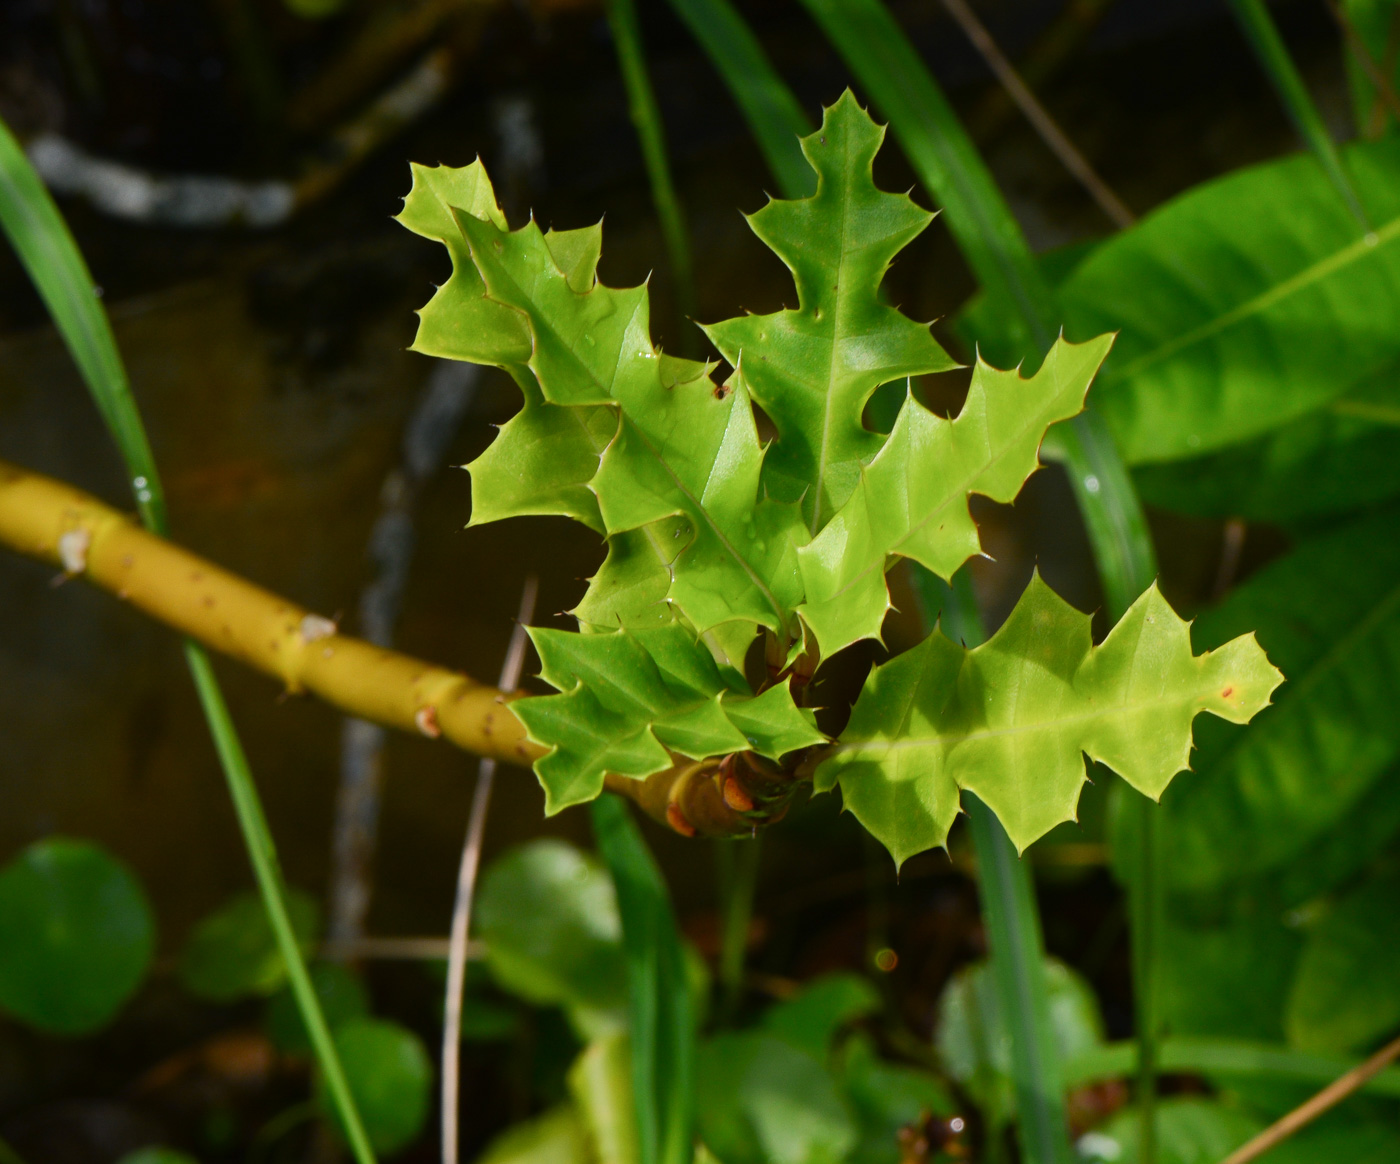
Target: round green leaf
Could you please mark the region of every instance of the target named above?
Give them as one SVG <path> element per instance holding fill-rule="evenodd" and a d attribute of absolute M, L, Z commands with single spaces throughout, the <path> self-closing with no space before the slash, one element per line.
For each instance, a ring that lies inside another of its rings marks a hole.
<path fill-rule="evenodd" d="M 515 849 L 495 861 L 484 875 L 477 903 L 478 931 L 486 945 L 487 963 L 499 986 L 535 1004 L 564 1006 L 575 1026 L 590 1037 L 621 1026 L 626 1000 L 626 983 L 616 894 L 611 880 L 596 860 L 562 841 L 542 840 Z"/>
<path fill-rule="evenodd" d="M 40 1030 L 63 1034 L 82 1034 L 96 1029 L 109 1021 L 140 983 L 148 967 L 155 943 L 155 917 L 140 885 L 127 867 L 93 843 L 52 837 L 32 845 L 0 871 L 0 1007 Z"/>
<path fill-rule="evenodd" d="M 194 996 L 213 1002 L 228 1002 L 250 995 L 272 995 L 284 981 L 286 970 L 260 898 L 252 893 L 242 893 L 229 900 L 221 909 L 203 919 L 194 929 L 181 954 L 178 977 Z M 320 911 L 316 902 L 306 894 L 291 889 L 287 894 L 288 912 L 301 949 L 306 953 L 315 946 L 320 927 Z"/>
<path fill-rule="evenodd" d="M 380 1153 L 391 1153 L 408 1145 L 421 1133 L 428 1115 L 433 1072 L 429 1057 L 418 1035 L 396 1023 L 375 1018 L 356 1018 L 343 1023 L 334 1032 L 335 1043 L 351 1092 L 372 1145 Z M 322 1108 L 337 1129 L 341 1126 L 323 1083 L 318 1091 Z"/>
<path fill-rule="evenodd" d="M 341 963 L 318 962 L 308 969 L 328 1027 L 333 1030 L 346 1021 L 363 1017 L 369 1013 L 369 999 L 363 983 L 351 969 Z M 285 1054 L 310 1055 L 312 1048 L 294 994 L 285 983 L 269 1002 L 266 1018 L 266 1028 L 273 1043 Z"/>

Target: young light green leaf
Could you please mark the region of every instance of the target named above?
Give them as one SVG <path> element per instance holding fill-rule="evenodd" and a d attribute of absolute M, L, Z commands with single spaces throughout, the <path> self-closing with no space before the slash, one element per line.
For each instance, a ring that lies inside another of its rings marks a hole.
<path fill-rule="evenodd" d="M 546 402 L 558 406 L 615 406 L 621 420 L 590 481 L 608 535 L 627 532 L 673 517 L 685 517 L 688 527 L 672 566 L 670 598 L 700 633 L 730 621 L 752 622 L 788 635 L 801 590 L 794 550 L 808 539 L 796 507 L 759 497 L 764 453 L 743 383 L 715 386 L 705 365 L 664 356 L 651 344 L 647 288 L 613 289 L 593 280 L 585 291 L 563 270 L 546 237 L 533 222 L 512 233 L 492 222 L 459 212 L 457 221 L 491 300 L 509 306 L 528 322 L 532 343 L 528 364 Z"/>
<path fill-rule="evenodd" d="M 1193 656 L 1187 627 L 1154 587 L 1143 594 L 1099 647 L 1092 644 L 1089 617 L 1071 608 L 1036 575 L 1006 622 L 989 641 L 971 651 L 954 645 L 939 632 L 871 674 L 834 753 L 816 770 L 815 785 L 821 791 L 840 783 L 845 804 L 901 863 L 916 852 L 942 845 L 959 808 L 960 789 L 972 791 L 993 809 L 1020 850 L 1062 821 L 1073 819 L 1085 773 L 1084 754 L 1114 769 L 1135 788 L 1155 799 L 1188 761 L 1194 716 L 1205 710 L 1237 724 L 1249 721 L 1283 679 L 1250 636 L 1239 637 L 1215 652 Z"/>
<path fill-rule="evenodd" d="M 479 161 L 463 168 L 412 166 L 413 185 L 397 221 L 413 232 L 444 244 L 452 260 L 452 275 L 420 312 L 420 324 L 413 348 L 428 355 L 502 367 L 515 379 L 525 397 L 523 409 L 503 427 L 497 439 L 469 468 L 473 482 L 472 525 L 522 515 L 564 515 L 603 532 L 596 500 L 586 485 L 597 471 L 598 459 L 616 431 L 616 417 L 609 409 L 569 409 L 547 404 L 528 366 L 532 343 L 528 320 L 519 312 L 489 297 L 453 211 L 491 222 L 502 231 L 508 227 L 484 168 Z M 545 243 L 564 276 L 582 291 L 593 282 L 601 245 L 601 230 L 597 227 L 544 234 Z"/>
<path fill-rule="evenodd" d="M 597 797 L 607 772 L 640 779 L 671 766 L 670 749 L 697 759 L 750 750 L 775 760 L 794 750 L 826 741 L 808 712 L 797 709 L 787 684 L 775 686 L 754 697 L 732 673 L 726 679 L 709 651 L 678 623 L 647 629 L 585 635 L 537 628 L 530 632 L 542 662 L 542 677 L 562 693 L 520 701 L 512 706 L 533 741 L 552 750 L 534 765 L 546 792 L 546 813 Z"/>
<path fill-rule="evenodd" d="M 848 91 L 825 111 L 820 130 L 802 139 L 802 151 L 819 178 L 814 195 L 795 201 L 773 200 L 747 219 L 755 232 L 787 265 L 796 283 L 799 307 L 761 316 L 744 316 L 707 326 L 704 330 L 727 359 L 742 370 L 746 386 L 780 433 L 765 465 L 765 480 L 776 497 L 801 501 L 808 530 L 817 532 L 854 491 L 861 466 L 875 455 L 885 438 L 864 428 L 861 417 L 868 399 L 880 385 L 915 375 L 949 370 L 957 365 L 932 338 L 928 325 L 915 322 L 880 300 L 879 287 L 895 255 L 927 227 L 933 215 L 921 209 L 905 194 L 884 193 L 874 185 L 871 166 L 885 135 Z"/>
<path fill-rule="evenodd" d="M 938 416 L 909 397 L 885 446 L 865 469 L 848 503 L 798 556 L 807 598 L 799 613 L 816 638 L 824 657 L 861 638 L 877 638 L 890 601 L 883 575 L 895 555 L 912 558 L 946 580 L 981 547 L 967 504 L 975 492 L 1002 502 L 1012 501 L 1038 464 L 1039 447 L 1047 427 L 1080 411 L 1090 382 L 1113 342 L 1110 335 L 1077 346 L 1058 340 L 1033 378 L 994 369 L 979 360 L 963 409 L 952 422 Z"/>

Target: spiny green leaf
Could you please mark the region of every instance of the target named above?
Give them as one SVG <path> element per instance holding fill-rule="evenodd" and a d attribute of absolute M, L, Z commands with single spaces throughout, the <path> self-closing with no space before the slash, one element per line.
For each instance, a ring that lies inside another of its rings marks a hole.
<path fill-rule="evenodd" d="M 672 623 L 650 629 L 586 635 L 538 628 L 530 632 L 542 662 L 542 677 L 562 693 L 520 701 L 513 706 L 534 742 L 552 749 L 535 767 L 546 792 L 546 811 L 552 814 L 569 805 L 593 799 L 601 790 L 606 772 L 641 779 L 673 764 L 668 748 L 697 759 L 750 750 L 775 760 L 795 749 L 824 742 L 809 713 L 796 708 L 788 685 L 778 685 L 752 697 L 737 676 L 723 674 L 709 651 L 681 625 Z"/>
<path fill-rule="evenodd" d="M 912 854 L 944 844 L 965 787 L 993 808 L 1020 850 L 1062 821 L 1073 819 L 1085 773 L 1084 754 L 1113 768 L 1138 790 L 1156 799 L 1175 774 L 1187 766 L 1194 718 L 1201 710 L 1243 724 L 1266 705 L 1281 676 L 1250 636 L 1240 636 L 1217 651 L 1193 657 L 1188 628 L 1153 587 L 1138 600 L 1100 646 L 1092 646 L 1089 618 L 1061 599 L 1036 575 L 1007 621 L 988 642 L 970 651 L 953 644 L 939 632 L 871 674 L 836 749 L 815 773 L 818 790 L 840 783 L 845 804 L 901 863 Z"/>
<path fill-rule="evenodd" d="M 878 289 L 895 255 L 928 226 L 933 217 L 905 195 L 883 192 L 874 185 L 871 166 L 886 133 L 861 109 L 849 90 L 824 113 L 821 129 L 802 139 L 802 150 L 818 177 L 816 194 L 797 201 L 773 200 L 747 219 L 755 232 L 787 265 L 795 279 L 799 306 L 767 315 L 740 317 L 705 327 L 706 333 L 730 362 L 741 369 L 747 387 L 780 433 L 765 465 L 765 480 L 775 495 L 792 501 L 801 498 L 808 529 L 815 533 L 852 494 L 861 466 L 877 453 L 885 438 L 864 428 L 861 419 L 866 402 L 879 385 L 906 377 L 947 370 L 956 365 L 931 336 L 928 325 L 917 323 L 881 301 Z"/>
<path fill-rule="evenodd" d="M 912 558 L 946 580 L 981 547 L 967 504 L 973 492 L 1009 503 L 1037 466 L 1040 443 L 1048 426 L 1080 411 L 1090 382 L 1112 343 L 1110 335 L 1077 346 L 1058 340 L 1034 377 L 1025 380 L 1015 371 L 1000 372 L 979 361 L 963 409 L 952 422 L 938 416 L 909 397 L 884 448 L 861 473 L 860 482 L 845 507 L 798 556 L 808 599 L 798 611 L 826 656 L 859 639 L 877 637 L 890 602 L 884 578 L 887 563 L 896 555 Z"/>
<path fill-rule="evenodd" d="M 715 386 L 705 365 L 663 356 L 650 341 L 647 288 L 612 289 L 594 281 L 583 291 L 562 270 L 545 236 L 533 222 L 512 233 L 494 223 L 463 213 L 456 217 L 491 299 L 515 309 L 528 322 L 533 343 L 528 364 L 549 404 L 571 406 L 615 406 L 621 415 L 617 433 L 607 445 L 590 486 L 597 497 L 603 525 L 610 536 L 677 516 L 686 517 L 690 529 L 672 565 L 671 599 L 700 632 L 729 621 L 753 622 L 787 635 L 801 590 L 794 549 L 808 539 L 796 508 L 758 497 L 763 457 L 747 392 L 741 383 Z"/>
<path fill-rule="evenodd" d="M 496 441 L 469 468 L 473 483 L 472 525 L 514 516 L 563 514 L 603 532 L 596 499 L 587 486 L 597 469 L 599 458 L 616 431 L 616 418 L 609 409 L 566 409 L 547 404 L 528 366 L 532 343 L 528 320 L 518 312 L 490 298 L 453 213 L 457 210 L 506 230 L 507 223 L 480 161 L 463 168 L 413 166 L 413 185 L 397 220 L 413 232 L 445 244 L 452 261 L 452 275 L 422 311 L 413 349 L 434 356 L 502 367 L 514 377 L 524 396 L 524 408 L 503 427 Z M 544 240 L 558 268 L 573 285 L 584 290 L 593 282 L 601 245 L 601 230 L 596 227 L 544 234 Z"/>

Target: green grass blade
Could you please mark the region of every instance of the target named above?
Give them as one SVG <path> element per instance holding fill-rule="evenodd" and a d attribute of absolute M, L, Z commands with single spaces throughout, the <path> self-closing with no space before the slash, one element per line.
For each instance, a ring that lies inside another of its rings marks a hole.
<path fill-rule="evenodd" d="M 0 223 L 54 320 L 132 476 L 132 489 L 144 524 L 161 534 L 167 533 L 164 500 L 149 445 L 106 314 L 99 305 L 97 288 L 63 217 L 7 126 L 0 120 Z"/>
<path fill-rule="evenodd" d="M 185 652 L 245 840 L 265 910 L 287 969 L 289 980 L 327 1086 L 343 1123 L 355 1159 L 363 1164 L 371 1164 L 375 1159 L 312 983 L 289 916 L 283 882 L 276 851 L 245 754 L 206 652 L 197 644 L 186 642 Z"/>
<path fill-rule="evenodd" d="M 615 882 L 622 924 L 629 993 L 633 1091 L 636 1110 L 640 1164 L 691 1164 L 693 1156 L 693 1102 L 695 1027 L 684 953 L 665 882 L 622 798 L 606 793 L 589 804 L 598 848 Z"/>
<path fill-rule="evenodd" d="M 698 312 L 692 249 L 684 215 L 669 167 L 664 128 L 653 87 L 648 72 L 634 0 L 607 0 L 605 7 L 628 97 L 631 116 L 638 135 L 657 213 L 675 281 L 677 302 L 682 317 L 693 320 Z M 693 330 L 685 326 L 679 336 L 690 338 Z M 683 337 L 681 347 L 687 346 Z"/>
<path fill-rule="evenodd" d="M 168 525 L 162 487 L 143 425 L 106 315 L 98 301 L 88 269 L 58 209 L 7 127 L 0 121 L 0 223 L 42 297 L 123 457 L 143 522 L 157 534 L 167 535 Z M 374 1158 L 291 926 L 273 843 L 245 757 L 206 653 L 197 644 L 185 643 L 186 656 L 235 805 L 246 848 L 306 1026 L 311 1033 L 317 1057 L 359 1164 L 373 1164 Z"/>
<path fill-rule="evenodd" d="M 1017 1095 L 1021 1140 L 1026 1159 L 1041 1164 L 1069 1164 L 1075 1158 L 1071 1149 L 1058 1059 L 1055 1049 L 1043 966 L 1044 947 L 1028 861 L 1022 860 L 993 811 L 971 793 L 965 799 L 977 858 L 977 878 L 998 1000 L 1012 1031 L 1012 1076 Z M 927 626 L 938 620 L 947 636 L 972 648 L 987 638 L 966 569 L 957 572 L 951 587 L 923 567 L 910 562 L 911 576 Z"/>
<path fill-rule="evenodd" d="M 1230 6 L 1294 124 L 1352 214 L 1364 230 L 1370 230 L 1369 221 L 1333 141 L 1299 74 L 1272 18 L 1262 0 L 1229 0 Z"/>
<path fill-rule="evenodd" d="M 727 0 L 669 0 L 672 7 L 691 32 L 720 75 L 747 122 L 784 198 L 793 199 L 805 197 L 815 191 L 815 175 L 801 153 L 797 139 L 810 133 L 813 127 L 790 88 L 782 81 L 752 30 Z"/>

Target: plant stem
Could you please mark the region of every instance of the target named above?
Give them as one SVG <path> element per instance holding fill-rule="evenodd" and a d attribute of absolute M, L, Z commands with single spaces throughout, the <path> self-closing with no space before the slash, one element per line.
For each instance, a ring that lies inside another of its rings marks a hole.
<path fill-rule="evenodd" d="M 598 849 L 616 884 L 628 978 L 633 1091 L 638 1132 L 639 1164 L 691 1164 L 695 1152 L 692 1130 L 695 1026 L 683 951 L 666 884 L 623 800 L 606 793 L 589 804 Z"/>
<path fill-rule="evenodd" d="M 161 622 L 283 682 L 291 692 L 313 692 L 346 714 L 422 735 L 438 736 L 468 751 L 527 766 L 540 754 L 508 707 L 513 695 L 476 682 L 468 676 L 334 632 L 332 623 L 134 525 L 127 516 L 76 488 L 0 461 L 0 544 L 92 582 Z M 751 834 L 754 815 L 739 812 L 726 803 L 714 765 L 685 763 L 642 781 L 609 776 L 608 788 L 637 803 L 654 819 L 686 835 L 727 836 Z M 779 814 L 784 805 L 775 799 L 770 810 Z"/>
<path fill-rule="evenodd" d="M 1378 1051 L 1366 1061 L 1338 1079 L 1227 1157 L 1221 1164 L 1247 1164 L 1278 1144 L 1358 1090 L 1367 1082 L 1400 1056 L 1400 1037 Z"/>
<path fill-rule="evenodd" d="M 742 1000 L 748 933 L 751 921 L 761 853 L 761 841 L 757 835 L 750 839 L 723 838 L 716 841 L 716 860 L 720 893 L 721 939 L 719 978 L 721 989 L 721 1018 L 727 1022 L 732 1021 Z"/>
<path fill-rule="evenodd" d="M 674 279 L 676 298 L 683 325 L 677 337 L 683 351 L 695 343 L 693 328 L 684 326 L 684 320 L 695 318 L 698 313 L 694 268 L 690 240 L 681 204 L 675 188 L 669 166 L 664 127 L 647 67 L 634 0 L 606 0 L 605 7 L 628 97 L 630 112 L 638 137 Z"/>
<path fill-rule="evenodd" d="M 484 837 L 484 829 L 495 777 L 496 761 L 488 756 L 480 761 L 460 864 L 451 927 L 445 991 L 443 1037 L 441 1055 L 441 1148 L 443 1164 L 458 1164 L 458 1129 L 461 1025 L 472 908 Z M 532 618 L 538 590 L 538 580 L 532 575 L 525 580 L 518 615 L 500 675 L 499 686 L 510 690 L 517 687 L 526 651 L 526 627 Z"/>
<path fill-rule="evenodd" d="M 185 654 L 223 770 L 267 916 L 288 973 L 289 980 L 319 1064 L 358 1164 L 372 1164 L 375 1159 L 312 983 L 287 910 L 285 892 L 275 848 L 247 760 L 207 654 L 198 644 L 186 641 Z"/>
<path fill-rule="evenodd" d="M 1368 218 L 1332 139 L 1301 78 L 1275 23 L 1262 0 L 1229 0 L 1230 5 L 1246 36 L 1279 95 L 1292 121 L 1352 214 L 1364 230 L 1371 230 Z"/>
<path fill-rule="evenodd" d="M 1134 224 L 1134 216 L 1061 129 L 1020 76 L 965 0 L 943 0 L 943 5 L 968 37 L 1011 98 L 1047 146 L 1117 228 L 1124 229 Z"/>

